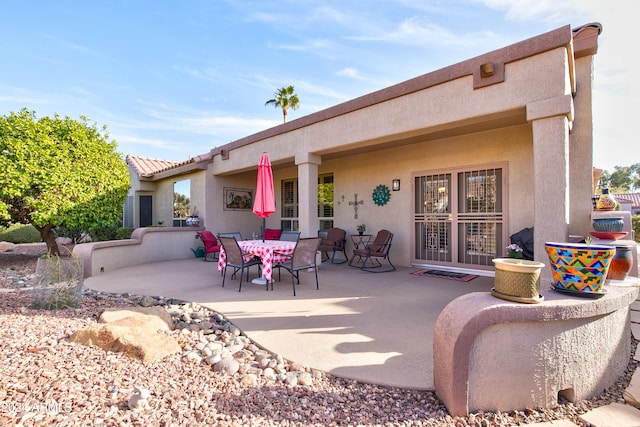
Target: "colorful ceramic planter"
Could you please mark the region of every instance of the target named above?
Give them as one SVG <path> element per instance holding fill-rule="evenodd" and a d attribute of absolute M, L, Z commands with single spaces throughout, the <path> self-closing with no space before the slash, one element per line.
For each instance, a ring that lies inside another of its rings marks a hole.
<path fill-rule="evenodd" d="M 615 254 L 616 250 L 613 246 L 578 243 L 568 243 L 546 242 L 545 248 L 549 258 L 555 289 L 561 291 L 575 292 L 579 297 L 581 293 L 603 294 L 602 286 L 605 281 L 611 260 Z"/>
<path fill-rule="evenodd" d="M 610 263 L 610 267 L 607 274 L 607 279 L 616 280 L 625 280 L 633 267 L 634 263 L 633 246 L 620 244 L 615 246 L 616 252 Z"/>
<path fill-rule="evenodd" d="M 623 217 L 604 217 L 602 218 L 594 218 L 592 224 L 594 230 L 598 232 L 622 232 L 624 226 Z"/>

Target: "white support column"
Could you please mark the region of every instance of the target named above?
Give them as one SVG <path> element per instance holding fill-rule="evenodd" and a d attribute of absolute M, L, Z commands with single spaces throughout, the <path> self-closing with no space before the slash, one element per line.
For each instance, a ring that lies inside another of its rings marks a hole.
<path fill-rule="evenodd" d="M 319 218 L 317 210 L 318 190 L 318 165 L 321 164 L 321 157 L 308 153 L 304 153 L 295 155 L 295 162 L 298 167 L 298 193 L 299 215 L 299 226 L 301 233 L 301 237 L 313 237 L 317 236 Z"/>
<path fill-rule="evenodd" d="M 527 105 L 527 120 L 531 122 L 533 135 L 534 207 L 534 259 L 548 265 L 548 258 L 543 244 L 547 241 L 568 241 L 569 233 L 570 200 L 569 173 L 569 132 L 573 115 L 573 103 L 570 95 L 566 95 L 555 98 L 534 102 Z M 548 283 L 551 277 L 551 270 L 547 267 L 542 272 L 541 283 Z"/>

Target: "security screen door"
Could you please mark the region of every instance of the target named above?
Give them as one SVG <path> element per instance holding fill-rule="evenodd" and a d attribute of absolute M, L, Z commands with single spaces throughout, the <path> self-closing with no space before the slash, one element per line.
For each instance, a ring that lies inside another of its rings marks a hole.
<path fill-rule="evenodd" d="M 497 256 L 502 241 L 503 219 L 503 191 L 502 168 L 488 168 L 415 176 L 414 226 L 415 234 L 414 261 L 462 267 L 492 266 L 492 259 Z"/>

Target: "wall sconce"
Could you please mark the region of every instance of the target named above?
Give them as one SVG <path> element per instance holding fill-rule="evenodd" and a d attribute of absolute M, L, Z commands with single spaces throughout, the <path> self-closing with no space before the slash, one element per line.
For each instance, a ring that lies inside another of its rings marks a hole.
<path fill-rule="evenodd" d="M 392 190 L 395 191 L 399 191 L 400 189 L 400 179 L 393 179 L 392 184 Z"/>

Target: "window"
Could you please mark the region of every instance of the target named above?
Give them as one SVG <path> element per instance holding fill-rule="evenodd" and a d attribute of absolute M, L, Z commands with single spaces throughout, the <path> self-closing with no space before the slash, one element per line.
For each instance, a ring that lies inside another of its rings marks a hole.
<path fill-rule="evenodd" d="M 173 226 L 178 227 L 185 226 L 185 218 L 191 215 L 190 206 L 190 179 L 174 182 L 173 189 L 174 200 L 173 207 Z"/>
<path fill-rule="evenodd" d="M 298 179 L 291 179 L 281 181 L 281 226 L 282 230 L 287 230 L 296 231 L 299 229 L 298 214 Z"/>
<path fill-rule="evenodd" d="M 333 174 L 324 174 L 318 176 L 318 206 L 319 230 L 327 230 L 333 227 L 334 205 L 334 191 Z"/>
<path fill-rule="evenodd" d="M 299 230 L 298 179 L 281 180 L 281 228 L 284 230 L 290 230 L 295 231 Z M 318 175 L 318 206 L 319 230 L 327 230 L 333 226 L 334 206 L 334 192 L 333 173 Z"/>

